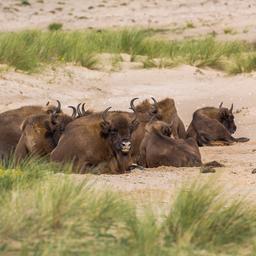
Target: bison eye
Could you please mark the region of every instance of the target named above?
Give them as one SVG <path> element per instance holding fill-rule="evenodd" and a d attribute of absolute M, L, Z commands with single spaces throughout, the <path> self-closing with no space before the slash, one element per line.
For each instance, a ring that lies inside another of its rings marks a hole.
<path fill-rule="evenodd" d="M 116 130 L 118 129 L 111 129 L 111 135 L 116 135 L 118 131 Z"/>

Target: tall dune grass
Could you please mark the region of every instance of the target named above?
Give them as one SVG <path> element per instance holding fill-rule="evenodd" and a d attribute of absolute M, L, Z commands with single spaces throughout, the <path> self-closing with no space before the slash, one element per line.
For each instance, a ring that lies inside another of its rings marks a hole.
<path fill-rule="evenodd" d="M 231 73 L 250 72 L 256 69 L 255 60 L 255 56 L 256 52 L 253 46 L 239 41 L 229 42 L 220 42 L 211 37 L 200 39 L 176 41 L 157 40 L 152 37 L 152 30 L 147 30 L 126 29 L 114 31 L 112 30 L 88 31 L 77 31 L 73 32 L 61 31 L 46 32 L 38 31 L 8 32 L 0 33 L 0 63 L 5 63 L 21 70 L 32 71 L 36 70 L 42 64 L 61 62 L 69 62 L 84 66 L 92 69 L 96 67 L 97 61 L 95 55 L 101 53 L 114 53 L 112 54 L 126 53 L 135 56 L 139 55 L 146 56 L 148 61 L 155 58 L 165 58 L 166 63 L 181 64 L 187 64 L 199 67 L 211 67 L 220 69 Z"/>
<path fill-rule="evenodd" d="M 175 200 L 170 206 L 170 211 L 167 215 L 160 218 L 154 215 L 152 211 L 145 209 L 144 214 L 137 214 L 135 205 L 123 196 L 113 192 L 104 190 L 96 190 L 88 180 L 76 181 L 68 176 L 53 175 L 54 171 L 48 165 L 49 170 L 42 180 L 27 181 L 29 186 L 15 186 L 1 194 L 0 201 L 0 252 L 4 255 L 119 255 L 145 255 L 149 256 L 168 255 L 253 255 L 253 246 L 256 236 L 255 226 L 256 222 L 256 205 L 249 205 L 244 201 L 230 200 L 215 186 L 209 183 L 195 183 L 185 186 L 178 192 Z"/>

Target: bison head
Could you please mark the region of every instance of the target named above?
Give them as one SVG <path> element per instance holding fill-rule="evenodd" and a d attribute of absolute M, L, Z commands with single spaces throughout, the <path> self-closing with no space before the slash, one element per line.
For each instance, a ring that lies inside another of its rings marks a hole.
<path fill-rule="evenodd" d="M 219 107 L 219 120 L 231 134 L 235 133 L 235 132 L 237 128 L 234 121 L 233 108 L 233 103 L 230 108 L 230 109 L 222 107 L 223 103 L 221 103 Z"/>
<path fill-rule="evenodd" d="M 167 98 L 159 102 L 156 101 L 155 98 L 152 97 L 153 102 L 154 102 L 151 106 L 151 112 L 150 110 L 151 117 L 152 115 L 155 120 L 161 120 L 168 123 L 171 123 L 173 118 L 173 114 L 177 112 L 176 109 L 175 104 L 173 99 L 169 98 Z"/>
<path fill-rule="evenodd" d="M 47 101 L 45 108 L 44 106 L 44 110 L 47 114 L 58 113 L 62 113 L 61 106 L 61 104 L 59 100 L 57 100 L 57 106 L 50 104 L 49 100 L 48 103 Z"/>
<path fill-rule="evenodd" d="M 131 135 L 133 131 L 137 128 L 138 124 L 137 117 L 133 103 L 137 98 L 133 98 L 130 104 L 131 108 L 135 114 L 133 119 L 131 120 L 127 114 L 128 113 L 116 112 L 112 112 L 111 118 L 107 119 L 107 113 L 111 107 L 107 108 L 102 114 L 103 123 L 102 121 L 101 123 L 101 135 L 108 140 L 111 146 L 112 150 L 116 153 L 128 154 L 130 152 L 131 146 Z"/>
<path fill-rule="evenodd" d="M 54 149 L 57 144 L 60 137 L 64 130 L 66 125 L 72 120 L 72 118 L 62 113 L 58 114 L 56 112 L 50 115 L 44 114 L 46 115 L 33 115 L 29 117 L 22 123 L 21 127 L 22 131 L 22 135 L 27 149 L 30 153 L 43 155 L 49 153 Z"/>

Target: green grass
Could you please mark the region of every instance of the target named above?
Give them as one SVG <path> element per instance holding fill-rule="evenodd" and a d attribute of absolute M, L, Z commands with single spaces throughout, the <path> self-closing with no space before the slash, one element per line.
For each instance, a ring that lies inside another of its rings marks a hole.
<path fill-rule="evenodd" d="M 53 175 L 58 170 L 53 165 L 47 164 L 43 159 L 41 163 L 38 159 L 25 163 L 22 170 L 32 174 L 41 171 L 42 176 L 18 181 L 15 186 L 2 188 L 0 202 L 0 252 L 4 255 L 116 255 L 120 256 L 131 255 L 145 255 L 149 256 L 166 255 L 253 255 L 256 251 L 255 241 L 256 235 L 256 206 L 245 201 L 228 198 L 213 182 L 187 184 L 178 191 L 175 199 L 170 205 L 170 212 L 165 216 L 155 216 L 152 210 L 146 209 L 138 214 L 134 203 L 117 193 L 104 190 L 95 189 L 92 182 L 85 178 L 79 181 L 67 175 Z M 13 165 L 9 163 L 2 165 L 9 168 Z"/>
<path fill-rule="evenodd" d="M 115 54 L 126 53 L 132 56 L 145 56 L 147 60 L 158 59 L 162 62 L 173 63 L 167 67 L 183 64 L 187 64 L 199 67 L 211 67 L 231 73 L 251 72 L 256 69 L 253 63 L 254 56 L 256 55 L 255 46 L 239 41 L 224 42 L 218 41 L 212 37 L 208 37 L 204 39 L 194 39 L 177 41 L 158 40 L 151 36 L 155 33 L 151 30 L 132 30 L 127 29 L 123 30 L 78 31 L 74 32 L 60 31 L 51 31 L 47 32 L 37 31 L 9 32 L 0 33 L 0 62 L 14 67 L 17 69 L 31 72 L 36 71 L 44 64 L 71 63 L 93 69 L 97 68 L 97 62 L 99 61 L 95 56 L 102 53 L 108 53 Z M 149 67 L 152 64 L 146 64 L 145 67 Z M 158 65 L 160 68 L 164 65 Z"/>
<path fill-rule="evenodd" d="M 224 31 L 223 29 L 224 34 L 229 34 L 233 35 L 237 33 L 236 32 L 233 28 L 224 28 Z"/>
<path fill-rule="evenodd" d="M 31 5 L 29 1 L 27 0 L 22 0 L 20 1 L 22 5 L 27 6 Z"/>
<path fill-rule="evenodd" d="M 54 31 L 61 30 L 63 26 L 63 24 L 61 23 L 52 23 L 50 24 L 49 24 L 48 28 L 50 31 Z"/>

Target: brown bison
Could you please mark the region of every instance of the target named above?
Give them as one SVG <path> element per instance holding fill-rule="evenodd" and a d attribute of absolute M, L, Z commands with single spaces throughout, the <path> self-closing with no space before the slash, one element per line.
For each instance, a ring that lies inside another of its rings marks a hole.
<path fill-rule="evenodd" d="M 133 103 L 135 99 L 131 100 L 131 107 L 134 113 L 123 112 L 119 111 L 108 112 L 110 108 L 107 108 L 103 113 L 95 113 L 75 120 L 67 126 L 64 133 L 61 137 L 57 146 L 51 153 L 51 160 L 59 162 L 73 162 L 75 170 L 79 172 L 84 172 L 89 167 L 95 166 L 102 162 L 107 162 L 107 171 L 113 173 L 123 173 L 129 170 L 129 168 L 132 163 L 130 150 L 132 146 L 131 139 L 131 135 L 137 127 L 138 123 L 135 109 L 133 107 Z"/>
<path fill-rule="evenodd" d="M 57 113 L 55 112 L 51 114 L 32 115 L 26 118 L 23 122 L 21 126 L 22 134 L 16 147 L 14 154 L 15 160 L 18 161 L 25 158 L 29 155 L 43 156 L 48 154 L 56 147 L 58 142 L 61 135 L 64 131 L 67 124 L 74 120 L 69 116 L 62 113 Z"/>
<path fill-rule="evenodd" d="M 172 124 L 168 124 L 164 122 L 160 121 L 155 121 L 150 123 L 146 127 L 146 132 L 140 147 L 140 163 L 145 167 L 171 166 L 178 167 L 187 167 L 200 166 L 202 165 L 200 152 L 198 146 L 196 142 L 193 138 L 183 139 L 175 139 L 171 138 L 173 128 Z"/>
<path fill-rule="evenodd" d="M 140 123 L 138 129 L 133 133 L 132 138 L 133 147 L 132 154 L 134 161 L 138 163 L 140 149 L 140 145 L 144 137 L 145 131 L 145 127 L 150 121 L 154 120 L 158 120 L 163 121 L 167 123 L 172 123 L 173 137 L 176 138 L 185 138 L 186 134 L 185 127 L 182 121 L 178 115 L 175 105 L 174 100 L 170 98 L 167 98 L 158 102 L 152 97 L 153 103 L 152 105 L 149 100 L 145 100 L 140 104 L 136 106 L 136 112 L 138 116 L 138 119 Z"/>
<path fill-rule="evenodd" d="M 200 147 L 205 145 L 209 146 L 216 145 L 229 145 L 235 142 L 246 142 L 250 140 L 244 137 L 240 138 L 235 138 L 231 135 L 237 130 L 234 120 L 233 109 L 233 103 L 230 109 L 223 107 L 221 102 L 219 108 L 211 107 L 207 107 L 199 109 L 194 112 L 192 121 L 188 128 L 187 133 L 187 138 L 191 137 L 195 139 Z"/>
<path fill-rule="evenodd" d="M 62 112 L 61 107 L 59 100 L 57 106 L 50 105 L 49 102 L 44 107 L 40 106 L 26 106 L 16 109 L 4 112 L 0 114 L 0 158 L 6 158 L 14 151 L 17 144 L 20 138 L 22 132 L 20 128 L 22 123 L 24 119 L 31 115 L 38 114 L 49 114 L 54 112 L 58 113 Z"/>

